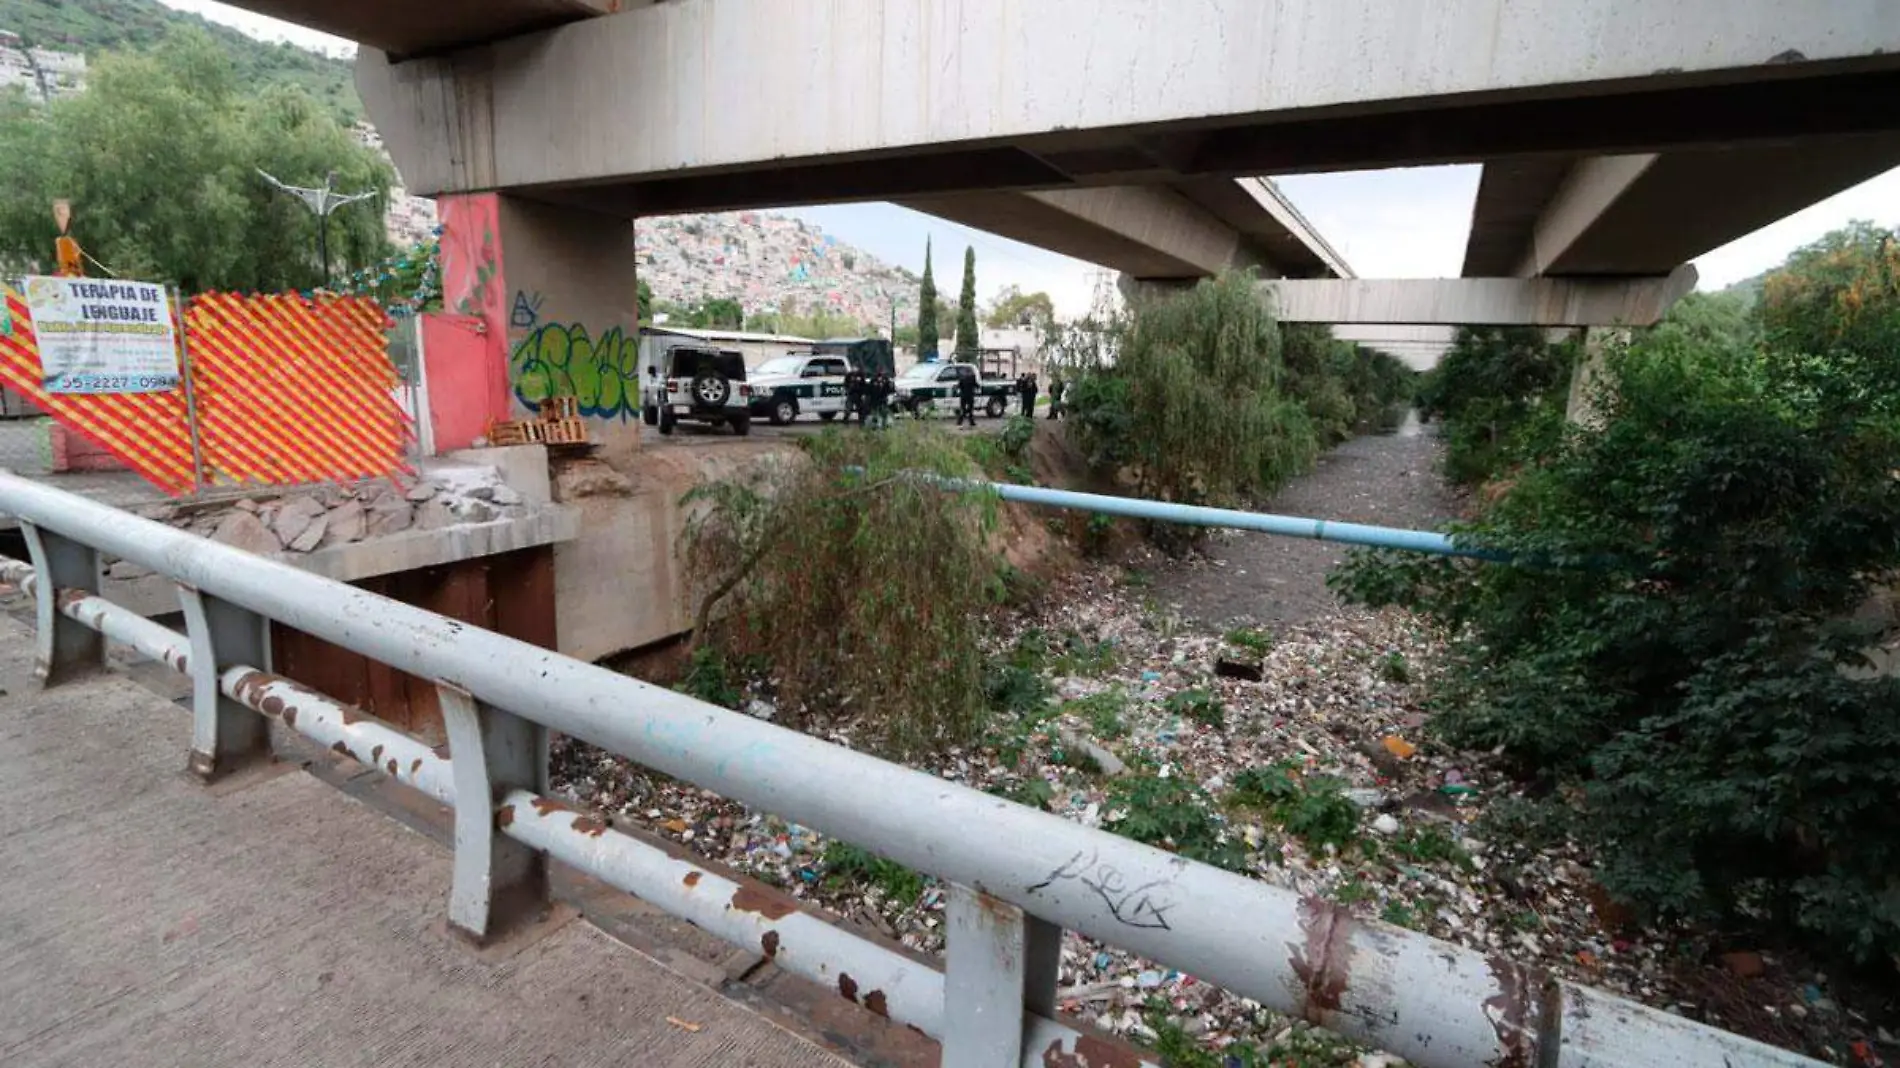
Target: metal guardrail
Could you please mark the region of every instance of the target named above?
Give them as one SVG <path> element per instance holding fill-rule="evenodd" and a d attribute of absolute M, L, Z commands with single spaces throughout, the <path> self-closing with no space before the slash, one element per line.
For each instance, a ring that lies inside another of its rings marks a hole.
<path fill-rule="evenodd" d="M 39 669 L 49 685 L 103 664 L 103 634 L 194 679 L 192 770 L 212 778 L 269 752 L 266 716 L 452 806 L 456 825 L 450 923 L 479 940 L 539 913 L 546 901 L 548 856 L 659 906 L 943 1043 L 943 1064 L 963 1068 L 1037 1064 L 1048 1068 L 1153 1065 L 1054 1016 L 1061 928 L 1071 928 L 1406 1058 L 1420 1068 L 1807 1065 L 1818 1062 L 1558 979 L 1549 973 L 1353 915 L 1349 909 L 1189 860 L 712 705 L 1 472 L 0 511 L 20 518 L 34 563 L 0 565 L 0 574 L 36 595 Z M 780 893 L 732 881 L 621 832 L 547 794 L 547 730 L 555 729 L 708 789 L 846 839 L 949 882 L 947 968 L 941 972 L 822 920 Z M 437 684 L 451 744 L 435 749 L 266 669 L 269 620 L 293 627 Z M 140 564 L 177 582 L 190 633 L 181 635 L 98 597 L 101 551 Z"/>

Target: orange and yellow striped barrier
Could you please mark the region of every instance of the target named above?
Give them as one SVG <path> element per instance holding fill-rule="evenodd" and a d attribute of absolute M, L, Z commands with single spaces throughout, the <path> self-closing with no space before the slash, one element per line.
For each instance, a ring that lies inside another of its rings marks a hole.
<path fill-rule="evenodd" d="M 414 430 L 396 395 L 401 383 L 387 353 L 384 311 L 370 298 L 205 294 L 190 301 L 185 323 L 205 479 L 208 484 L 287 484 L 384 476 L 409 471 L 404 449 Z M 184 390 L 138 394 L 47 394 L 41 386 L 43 373 L 28 311 L 18 292 L 5 289 L 5 329 L 0 329 L 0 380 L 66 427 L 103 448 L 157 486 L 176 496 L 194 489 L 191 438 Z"/>

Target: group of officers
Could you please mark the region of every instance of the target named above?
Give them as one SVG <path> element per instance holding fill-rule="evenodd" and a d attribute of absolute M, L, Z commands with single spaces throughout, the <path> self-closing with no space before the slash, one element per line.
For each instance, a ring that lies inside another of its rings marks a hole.
<path fill-rule="evenodd" d="M 861 426 L 868 424 L 873 427 L 884 428 L 890 426 L 890 400 L 897 390 L 890 375 L 880 372 L 871 374 L 853 369 L 845 375 L 847 406 L 845 416 L 847 421 L 855 416 Z"/>
<path fill-rule="evenodd" d="M 857 418 L 859 424 L 880 428 L 889 427 L 891 400 L 897 390 L 892 377 L 882 372 L 872 374 L 853 369 L 845 375 L 846 419 Z M 955 388 L 957 400 L 957 424 L 975 426 L 976 400 L 980 392 L 979 376 L 967 366 L 959 376 Z M 1032 418 L 1040 389 L 1036 374 L 1022 374 L 1015 380 L 1014 389 L 1020 404 L 1020 415 Z M 1060 418 L 1065 383 L 1058 377 L 1051 380 L 1049 420 Z"/>

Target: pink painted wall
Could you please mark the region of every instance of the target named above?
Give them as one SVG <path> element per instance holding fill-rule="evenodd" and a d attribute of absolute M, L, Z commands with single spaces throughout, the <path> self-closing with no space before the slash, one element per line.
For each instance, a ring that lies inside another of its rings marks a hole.
<path fill-rule="evenodd" d="M 445 196 L 438 200 L 444 312 L 422 316 L 423 353 L 435 447 L 438 453 L 467 447 L 486 433 L 489 421 L 510 419 L 510 390 L 508 378 L 508 310 L 504 305 L 505 287 L 497 194 Z"/>
<path fill-rule="evenodd" d="M 492 355 L 490 341 L 480 317 L 443 313 L 426 313 L 419 317 L 424 369 L 428 385 L 428 405 L 436 454 L 471 447 L 477 438 L 485 437 L 491 419 L 506 418 L 507 368 Z"/>

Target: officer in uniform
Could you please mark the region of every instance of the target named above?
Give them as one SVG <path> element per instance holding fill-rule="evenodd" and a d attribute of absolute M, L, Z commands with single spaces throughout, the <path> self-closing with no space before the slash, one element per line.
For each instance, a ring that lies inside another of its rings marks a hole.
<path fill-rule="evenodd" d="M 961 371 L 956 387 L 958 399 L 958 408 L 957 425 L 962 427 L 967 419 L 969 427 L 975 428 L 975 402 L 978 391 L 978 381 L 974 369 L 965 367 Z"/>

